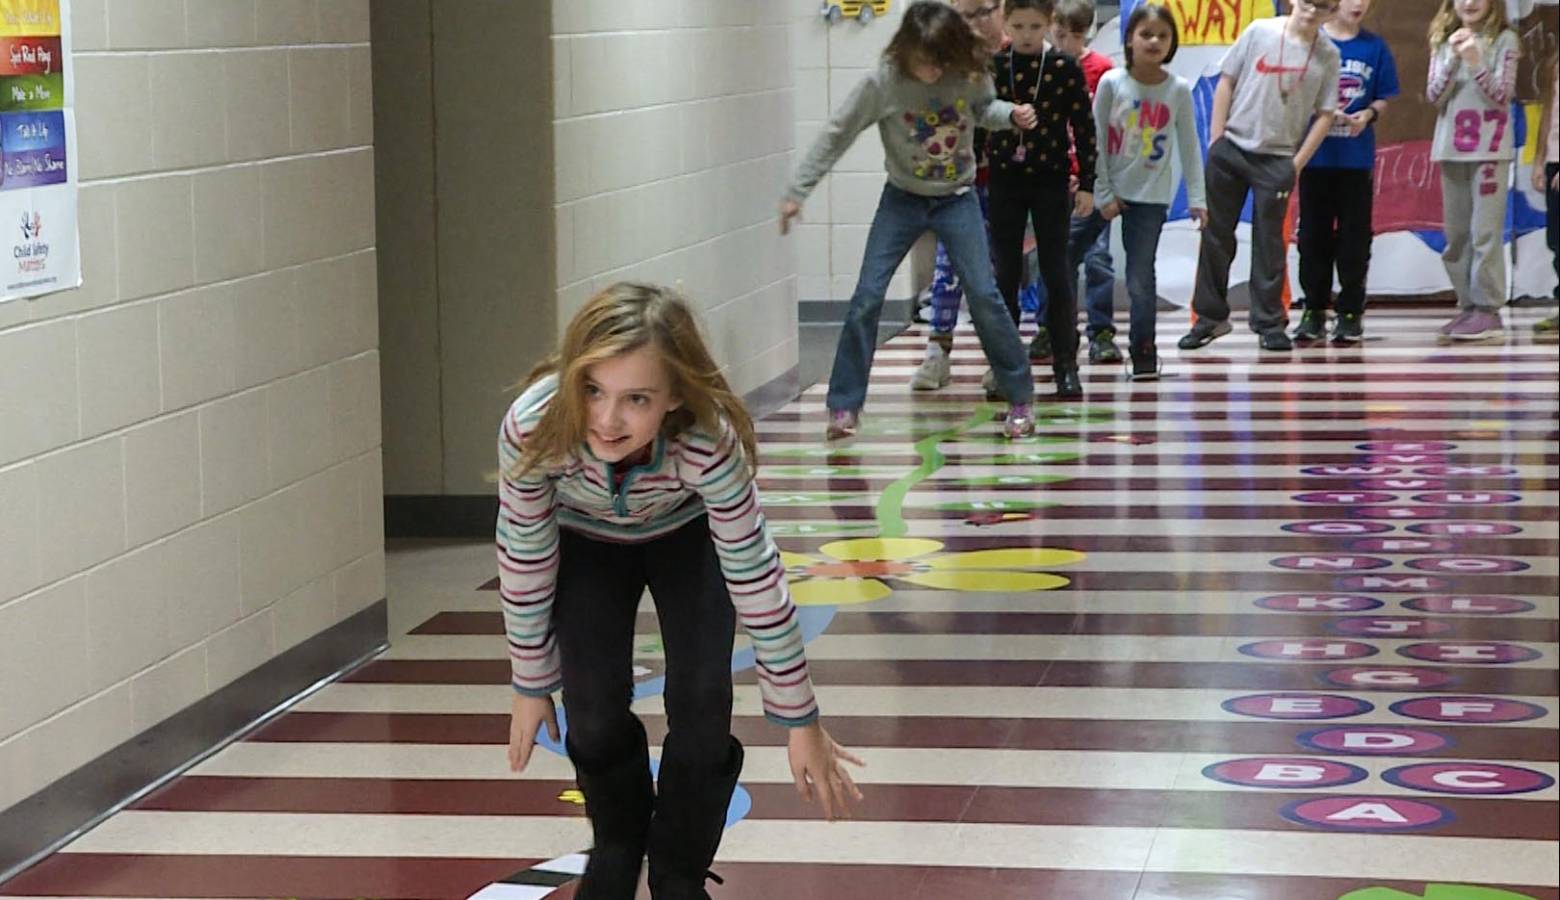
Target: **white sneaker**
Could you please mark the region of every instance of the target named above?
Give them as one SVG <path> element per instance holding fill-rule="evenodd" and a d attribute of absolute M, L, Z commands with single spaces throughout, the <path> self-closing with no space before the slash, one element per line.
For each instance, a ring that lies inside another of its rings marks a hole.
<path fill-rule="evenodd" d="M 930 341 L 927 346 L 925 357 L 911 379 L 911 389 L 917 391 L 934 391 L 946 386 L 951 382 L 951 364 L 948 352 L 937 341 Z"/>

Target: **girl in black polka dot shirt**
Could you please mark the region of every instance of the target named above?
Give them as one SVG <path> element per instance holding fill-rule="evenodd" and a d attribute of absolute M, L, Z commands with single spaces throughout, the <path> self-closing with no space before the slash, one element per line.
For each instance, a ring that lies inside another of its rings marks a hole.
<path fill-rule="evenodd" d="M 1018 293 L 1023 270 L 1023 247 L 1026 223 L 1033 221 L 1039 266 L 1048 299 L 1045 322 L 1051 337 L 1057 396 L 1076 397 L 1083 393 L 1077 372 L 1077 297 L 1068 272 L 1067 255 L 1071 216 L 1087 217 L 1092 211 L 1096 147 L 1092 108 L 1083 72 L 1075 58 L 1047 44 L 1044 37 L 1052 18 L 1053 0 L 1006 0 L 1005 13 L 1012 44 L 994 57 L 994 80 L 998 98 L 1017 104 L 1032 104 L 1039 120 L 1036 128 L 1025 132 L 995 132 L 990 139 L 990 221 L 998 287 L 1015 322 L 1019 319 Z M 1076 151 L 1079 182 L 1075 196 L 1070 196 L 1070 151 Z"/>

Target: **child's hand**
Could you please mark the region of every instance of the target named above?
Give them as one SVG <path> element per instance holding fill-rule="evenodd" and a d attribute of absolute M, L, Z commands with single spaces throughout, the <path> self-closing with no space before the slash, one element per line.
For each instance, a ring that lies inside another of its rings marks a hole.
<path fill-rule="evenodd" d="M 1367 109 L 1345 116 L 1349 131 L 1351 137 L 1360 135 L 1370 124 L 1370 119 Z"/>
<path fill-rule="evenodd" d="M 555 743 L 561 740 L 552 697 L 532 697 L 516 694 L 513 700 L 508 752 L 511 772 L 522 772 L 528 764 L 541 725 L 545 722 L 548 734 Z"/>
<path fill-rule="evenodd" d="M 1107 221 L 1111 221 L 1119 215 L 1122 209 L 1120 200 L 1114 198 L 1097 209 L 1103 219 Z"/>
<path fill-rule="evenodd" d="M 779 208 L 779 219 L 780 233 L 784 235 L 788 234 L 791 220 L 799 217 L 802 210 L 801 204 L 791 199 L 783 199 Z"/>
<path fill-rule="evenodd" d="M 865 766 L 864 762 L 834 741 L 818 722 L 791 730 L 788 741 L 789 763 L 799 794 L 810 803 L 817 797 L 822 803 L 824 817 L 831 821 L 839 817 L 849 818 L 849 802 L 862 800 L 863 796 L 841 761 L 848 761 L 857 766 Z"/>
<path fill-rule="evenodd" d="M 1089 191 L 1078 191 L 1075 195 L 1073 216 L 1076 218 L 1088 218 L 1094 212 L 1094 200 L 1093 193 Z"/>
<path fill-rule="evenodd" d="M 1034 129 L 1038 123 L 1038 118 L 1032 104 L 1024 104 L 1015 107 L 1010 119 L 1018 129 L 1026 131 Z"/>
<path fill-rule="evenodd" d="M 1196 222 L 1199 230 L 1206 228 L 1208 223 L 1208 211 L 1204 208 L 1189 208 L 1189 217 Z"/>
<path fill-rule="evenodd" d="M 1546 185 L 1545 167 L 1541 165 L 1535 160 L 1531 168 L 1531 184 L 1535 192 L 1544 193 Z M 1559 174 L 1556 178 L 1560 178 Z"/>

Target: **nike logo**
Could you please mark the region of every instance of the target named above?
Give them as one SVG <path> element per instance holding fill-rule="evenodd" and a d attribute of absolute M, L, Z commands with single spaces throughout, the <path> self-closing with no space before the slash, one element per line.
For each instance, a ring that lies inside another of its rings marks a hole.
<path fill-rule="evenodd" d="M 1259 57 L 1256 63 L 1256 72 L 1263 74 L 1286 74 L 1303 73 L 1307 70 L 1308 66 L 1295 67 L 1289 67 L 1275 66 L 1267 62 L 1265 57 Z"/>

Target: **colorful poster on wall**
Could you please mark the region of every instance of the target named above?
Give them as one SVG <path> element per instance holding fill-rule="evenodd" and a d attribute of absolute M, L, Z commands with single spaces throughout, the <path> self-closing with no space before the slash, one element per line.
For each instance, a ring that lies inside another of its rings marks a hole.
<path fill-rule="evenodd" d="M 69 64 L 69 0 L 0 0 L 0 236 L 0 253 L 0 302 L 74 288 L 81 284 L 77 216 L 77 182 L 72 80 Z"/>
<path fill-rule="evenodd" d="M 1214 45 L 1229 45 L 1234 43 L 1243 29 L 1256 18 L 1274 16 L 1273 0 L 1161 0 L 1162 4 L 1170 10 L 1176 23 L 1181 46 Z M 1123 13 L 1127 12 L 1127 4 L 1123 4 Z"/>
<path fill-rule="evenodd" d="M 1373 214 L 1375 236 L 1367 291 L 1374 295 L 1420 296 L 1445 292 L 1451 287 L 1440 258 L 1444 245 L 1439 166 L 1428 158 L 1436 111 L 1424 98 L 1429 56 L 1426 28 L 1442 0 L 1375 0 L 1363 24 L 1386 40 L 1394 56 L 1402 90 L 1378 125 Z M 1543 195 L 1530 186 L 1542 97 L 1547 96 L 1541 77 L 1558 48 L 1556 0 L 1506 0 L 1508 17 L 1522 40 L 1521 65 L 1513 111 L 1518 157 L 1507 173 L 1508 199 L 1505 234 L 1511 297 L 1551 295 L 1556 281 L 1543 233 L 1546 217 Z M 1289 0 L 1122 0 L 1119 28 L 1102 30 L 1093 46 L 1118 60 L 1127 17 L 1141 2 L 1157 2 L 1169 8 L 1181 29 L 1181 47 L 1169 68 L 1191 82 L 1200 137 L 1205 147 L 1221 59 L 1240 31 L 1254 19 L 1286 11 Z M 1188 217 L 1183 186 L 1172 206 L 1157 268 L 1160 293 L 1177 304 L 1189 304 L 1199 240 Z M 1238 255 L 1231 279 L 1238 285 L 1246 279 L 1246 256 Z M 1249 202 L 1236 233 L 1243 246 L 1249 237 Z M 1291 292 L 1298 296 L 1296 251 L 1290 251 Z"/>

